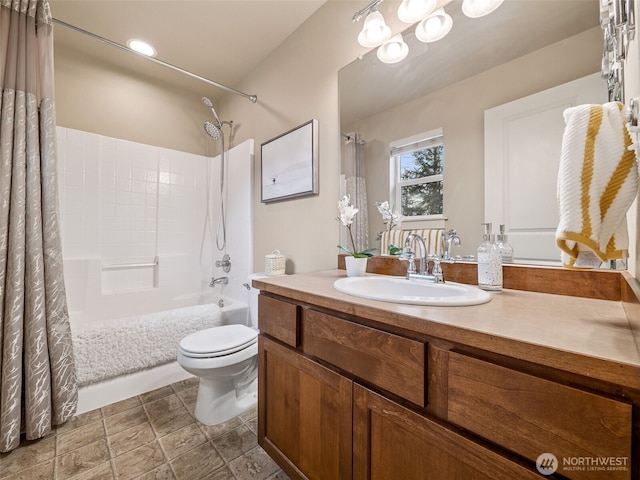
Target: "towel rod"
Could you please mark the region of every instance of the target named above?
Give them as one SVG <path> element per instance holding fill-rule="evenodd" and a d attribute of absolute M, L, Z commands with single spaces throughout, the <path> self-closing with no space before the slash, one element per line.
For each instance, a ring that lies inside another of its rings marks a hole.
<path fill-rule="evenodd" d="M 629 112 L 630 110 L 630 124 L 633 128 L 638 126 L 638 119 L 640 115 L 639 112 L 639 105 L 638 98 L 631 98 L 630 101 Z"/>
<path fill-rule="evenodd" d="M 110 46 L 126 51 L 187 76 L 203 82 L 213 86 L 244 97 L 248 99 L 253 103 L 257 102 L 257 95 L 250 95 L 235 89 L 213 81 L 171 64 L 135 51 L 126 46 L 100 36 L 55 18 L 52 18 L 54 23 L 102 42 Z"/>

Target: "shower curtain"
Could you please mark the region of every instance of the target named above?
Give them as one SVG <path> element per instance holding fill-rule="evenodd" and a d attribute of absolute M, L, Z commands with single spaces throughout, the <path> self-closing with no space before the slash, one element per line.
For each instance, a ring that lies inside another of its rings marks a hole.
<path fill-rule="evenodd" d="M 360 210 L 354 218 L 351 230 L 354 237 L 356 251 L 362 251 L 372 247 L 369 244 L 368 205 L 365 176 L 364 149 L 364 142 L 360 133 L 351 133 L 346 136 L 343 166 L 346 183 L 346 194 L 350 196 L 351 204 L 356 206 Z M 342 245 L 348 245 L 348 243 L 343 242 Z"/>
<path fill-rule="evenodd" d="M 77 389 L 65 292 L 57 207 L 57 195 L 53 66 L 53 34 L 50 8 L 47 0 L 0 0 L 0 343 L 0 452 L 7 452 L 19 446 L 22 431 L 27 440 L 40 438 L 48 434 L 53 426 L 64 422 L 76 412 Z"/>

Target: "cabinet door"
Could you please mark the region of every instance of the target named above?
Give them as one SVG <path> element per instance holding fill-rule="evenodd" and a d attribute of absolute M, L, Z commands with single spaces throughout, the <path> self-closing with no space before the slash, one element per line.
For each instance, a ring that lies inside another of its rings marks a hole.
<path fill-rule="evenodd" d="M 535 466 L 528 467 L 513 462 L 497 453 L 458 434 L 444 426 L 394 403 L 359 385 L 354 385 L 354 396 L 353 479 L 358 480 L 387 480 L 391 479 L 414 480 L 514 480 L 539 480 L 540 476 L 535 470 Z"/>
<path fill-rule="evenodd" d="M 352 470 L 351 452 L 352 432 L 352 382 L 344 377 L 261 335 L 259 339 L 259 405 L 258 431 L 259 443 L 272 458 L 293 478 L 326 480 L 333 479 L 351 479 Z"/>

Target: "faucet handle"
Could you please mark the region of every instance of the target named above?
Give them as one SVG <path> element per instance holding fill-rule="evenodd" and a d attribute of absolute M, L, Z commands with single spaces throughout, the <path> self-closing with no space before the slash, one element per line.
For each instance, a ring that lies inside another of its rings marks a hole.
<path fill-rule="evenodd" d="M 434 283 L 445 283 L 443 274 L 441 266 L 442 261 L 449 263 L 449 260 L 443 260 L 439 255 L 435 254 L 430 254 L 427 258 L 433 262 L 433 266 L 431 274 L 434 278 Z"/>
<path fill-rule="evenodd" d="M 405 248 L 398 258 L 401 260 L 409 262 L 407 269 L 407 278 L 411 274 L 415 274 L 416 272 L 415 257 L 415 253 L 408 248 L 406 246 Z"/>
<path fill-rule="evenodd" d="M 225 273 L 229 273 L 231 266 L 230 256 L 227 254 L 225 254 L 222 259 L 223 260 L 218 260 L 215 262 L 215 266 L 219 268 L 222 268 Z"/>

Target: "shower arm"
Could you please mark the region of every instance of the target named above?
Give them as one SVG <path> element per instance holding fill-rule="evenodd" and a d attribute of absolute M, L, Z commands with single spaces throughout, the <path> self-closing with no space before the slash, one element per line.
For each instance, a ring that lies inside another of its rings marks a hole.
<path fill-rule="evenodd" d="M 177 72 L 208 84 L 246 98 L 253 103 L 257 102 L 257 95 L 250 95 L 235 89 L 213 81 L 176 66 L 155 58 L 143 54 L 135 51 L 126 46 L 100 36 L 55 18 L 51 20 L 56 24 L 85 35 L 102 42 L 108 45 L 125 51 L 131 53 Z"/>

